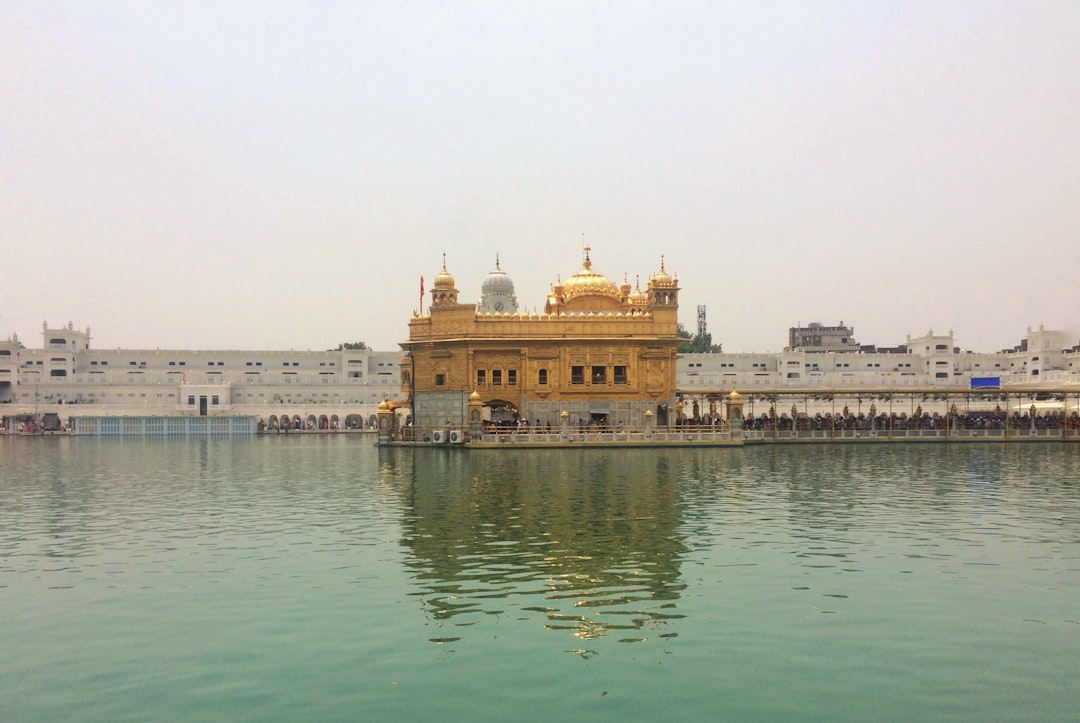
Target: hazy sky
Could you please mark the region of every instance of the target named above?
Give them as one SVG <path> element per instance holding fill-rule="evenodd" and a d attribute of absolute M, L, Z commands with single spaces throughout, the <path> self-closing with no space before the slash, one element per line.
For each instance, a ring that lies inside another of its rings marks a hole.
<path fill-rule="evenodd" d="M 541 308 L 552 283 L 580 269 L 584 234 L 596 270 L 619 282 L 647 278 L 664 262 L 682 286 L 680 320 L 694 330 L 697 304 L 707 305 L 709 332 L 728 351 L 779 351 L 796 322 L 848 323 L 861 343 L 897 344 L 909 334 L 953 331 L 961 347 L 987 352 L 1016 344 L 1030 326 L 1080 330 L 1080 2 L 587 2 L 31 2 L 0 0 L 0 334 L 40 348 L 42 321 L 91 327 L 96 348 L 322 349 L 359 339 L 380 350 L 396 349 L 418 300 L 420 276 L 430 285 L 445 255 L 463 301 L 476 301 L 497 252 L 524 308 Z"/>

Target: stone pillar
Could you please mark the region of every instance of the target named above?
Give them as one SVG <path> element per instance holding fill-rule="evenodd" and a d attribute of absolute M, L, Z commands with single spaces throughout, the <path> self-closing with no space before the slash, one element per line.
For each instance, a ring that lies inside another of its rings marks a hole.
<path fill-rule="evenodd" d="M 568 426 L 569 414 L 565 409 L 560 412 L 560 434 L 562 441 L 567 441 L 569 432 Z"/>
<path fill-rule="evenodd" d="M 470 437 L 470 441 L 479 441 L 482 433 L 482 423 L 483 419 L 482 414 L 483 404 L 480 396 L 476 390 L 469 396 L 468 407 L 468 428 Z"/>
<path fill-rule="evenodd" d="M 378 406 L 376 414 L 377 420 L 377 446 L 388 446 L 392 438 L 393 432 L 392 424 L 393 420 L 393 412 L 386 401 L 382 401 Z"/>
<path fill-rule="evenodd" d="M 729 432 L 732 439 L 741 439 L 742 435 L 743 417 L 743 403 L 740 395 L 737 391 L 733 390 L 728 396 L 727 405 L 727 420 L 729 427 Z"/>
<path fill-rule="evenodd" d="M 644 413 L 645 425 L 645 435 L 646 439 L 651 439 L 653 435 L 653 414 L 651 410 L 647 409 Z"/>

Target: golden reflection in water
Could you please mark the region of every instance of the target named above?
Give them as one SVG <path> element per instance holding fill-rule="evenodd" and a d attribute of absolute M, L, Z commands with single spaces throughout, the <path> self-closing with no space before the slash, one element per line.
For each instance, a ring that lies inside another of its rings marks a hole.
<path fill-rule="evenodd" d="M 627 643 L 669 633 L 670 622 L 681 618 L 676 605 L 685 585 L 680 578 L 680 560 L 686 549 L 677 528 L 679 515 L 677 471 L 670 454 L 646 450 L 614 451 L 607 450 L 462 452 L 442 450 L 399 454 L 391 450 L 382 464 L 384 485 L 401 486 L 406 508 L 403 544 L 409 547 L 417 594 L 427 615 L 444 625 L 467 626 L 488 615 L 539 616 L 545 627 L 587 640 L 618 632 Z"/>

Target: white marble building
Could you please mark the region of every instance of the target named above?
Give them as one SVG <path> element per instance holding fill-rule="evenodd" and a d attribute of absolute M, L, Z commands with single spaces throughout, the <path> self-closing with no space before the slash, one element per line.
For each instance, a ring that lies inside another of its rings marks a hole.
<path fill-rule="evenodd" d="M 919 337 L 908 337 L 906 344 L 891 350 L 829 352 L 786 351 L 778 353 L 680 354 L 677 376 L 677 387 L 691 392 L 696 388 L 735 389 L 745 391 L 760 388 L 834 387 L 839 388 L 877 387 L 946 387 L 969 390 L 973 379 L 999 378 L 1001 387 L 1018 389 L 1080 385 L 1080 347 L 1062 331 L 1047 330 L 1040 326 L 1037 330 L 1029 328 L 1026 336 L 1014 349 L 992 352 L 962 351 L 956 346 L 952 332 L 942 335 L 931 332 Z"/>
<path fill-rule="evenodd" d="M 0 341 L 0 415 L 10 417 L 25 414 L 55 413 L 66 419 L 73 414 L 104 415 L 119 414 L 162 415 L 254 415 L 268 422 L 288 415 L 291 422 L 328 428 L 363 427 L 372 422 L 379 402 L 398 397 L 400 351 L 314 351 L 131 349 L 93 349 L 89 327 L 81 331 L 71 324 L 57 329 L 43 324 L 41 349 L 26 348 L 17 338 Z"/>

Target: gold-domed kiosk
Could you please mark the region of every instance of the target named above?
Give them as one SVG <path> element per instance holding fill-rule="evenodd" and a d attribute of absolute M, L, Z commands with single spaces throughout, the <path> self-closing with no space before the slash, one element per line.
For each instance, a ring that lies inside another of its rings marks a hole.
<path fill-rule="evenodd" d="M 659 272 L 651 276 L 645 292 L 624 282 L 621 287 L 593 268 L 589 247 L 585 247 L 581 269 L 564 281 L 553 283 L 542 312 L 483 313 L 476 303 L 461 303 L 445 260 L 432 289 L 427 312 L 415 314 L 409 322 L 409 340 L 402 343 L 402 392 L 412 407 L 412 422 L 418 430 L 467 425 L 478 402 L 482 403 L 484 424 L 524 424 L 534 427 L 595 425 L 605 429 L 642 428 L 648 416 L 658 428 L 674 422 L 665 416 L 675 405 L 676 349 L 681 340 L 678 335 L 678 281 L 666 273 L 662 259 Z"/>

